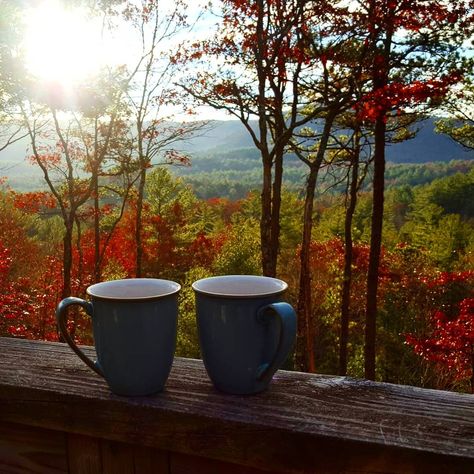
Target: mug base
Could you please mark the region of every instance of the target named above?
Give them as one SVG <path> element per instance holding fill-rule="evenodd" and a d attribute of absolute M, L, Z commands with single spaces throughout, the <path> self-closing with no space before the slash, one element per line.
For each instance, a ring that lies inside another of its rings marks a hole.
<path fill-rule="evenodd" d="M 151 389 L 141 390 L 126 390 L 109 387 L 110 391 L 115 395 L 126 397 L 137 397 L 150 396 L 161 392 L 164 390 L 164 386 L 159 387 Z"/>
<path fill-rule="evenodd" d="M 267 390 L 269 386 L 257 387 L 259 388 L 246 389 L 242 389 L 230 388 L 219 386 L 215 384 L 214 385 L 215 389 L 222 393 L 226 394 L 235 395 L 255 395 L 263 392 Z"/>

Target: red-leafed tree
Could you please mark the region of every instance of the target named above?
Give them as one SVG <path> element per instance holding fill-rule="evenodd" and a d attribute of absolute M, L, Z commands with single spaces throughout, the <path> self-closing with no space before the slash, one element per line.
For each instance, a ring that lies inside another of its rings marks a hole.
<path fill-rule="evenodd" d="M 460 55 L 464 40 L 472 34 L 473 4 L 462 0 L 451 2 L 425 1 L 412 1 L 372 0 L 367 3 L 359 2 L 357 6 L 360 24 L 364 32 L 370 32 L 367 42 L 372 52 L 366 66 L 371 79 L 371 90 L 363 96 L 359 104 L 360 116 L 373 124 L 374 136 L 374 154 L 373 199 L 371 237 L 371 249 L 368 276 L 366 312 L 365 377 L 375 379 L 377 294 L 384 202 L 385 155 L 387 119 L 392 113 L 402 113 L 407 108 L 415 109 L 422 105 L 436 105 L 447 92 L 450 85 L 459 81 Z"/>
<path fill-rule="evenodd" d="M 51 193 L 42 191 L 27 192 L 21 193 L 12 191 L 13 203 L 16 208 L 31 214 L 38 214 L 44 211 L 50 210 L 56 208 L 56 201 Z"/>
<path fill-rule="evenodd" d="M 420 334 L 412 333 L 405 336 L 406 343 L 413 347 L 414 352 L 433 364 L 438 371 L 446 371 L 448 380 L 453 385 L 457 382 L 468 380 L 473 394 L 474 392 L 474 273 L 469 272 L 444 272 L 436 278 L 426 282 L 426 286 L 432 294 L 432 299 L 440 306 L 429 315 L 427 328 Z"/>
<path fill-rule="evenodd" d="M 0 335 L 23 335 L 26 327 L 24 323 L 25 318 L 29 317 L 33 317 L 34 309 L 28 293 L 28 283 L 25 279 L 13 280 L 11 278 L 12 265 L 13 261 L 9 249 L 5 247 L 0 240 Z"/>
<path fill-rule="evenodd" d="M 200 232 L 192 242 L 188 248 L 186 254 L 192 258 L 192 266 L 195 267 L 210 269 L 225 240 L 225 235 L 220 235 L 213 237 L 206 236 L 203 232 Z"/>
<path fill-rule="evenodd" d="M 175 56 L 175 61 L 190 64 L 191 68 L 187 79 L 180 82 L 183 89 L 192 95 L 198 102 L 226 112 L 241 121 L 260 153 L 263 173 L 260 225 L 262 270 L 265 275 L 276 276 L 280 237 L 281 190 L 283 175 L 283 159 L 295 130 L 310 122 L 327 108 L 327 104 L 318 103 L 312 107 L 307 107 L 311 101 L 311 94 L 304 95 L 304 88 L 320 63 L 311 56 L 311 25 L 316 17 L 324 12 L 327 3 L 292 0 L 257 1 L 225 0 L 221 6 L 219 27 L 210 38 L 185 45 Z M 306 114 L 300 113 L 306 108 Z"/>
<path fill-rule="evenodd" d="M 0 191 L 0 334 L 5 335 L 11 335 L 19 337 L 47 338 L 46 332 L 38 329 L 42 324 L 42 317 L 37 310 L 40 304 L 41 286 L 39 282 L 48 269 L 40 243 L 28 235 L 34 227 L 34 219 L 30 214 L 37 205 L 34 198 L 41 195 L 45 204 L 51 203 L 48 197 L 42 193 L 26 193 L 23 199 L 19 199 L 19 194 L 6 189 L 6 192 Z M 56 296 L 62 287 L 56 280 L 55 292 Z M 47 299 L 48 303 L 53 305 L 57 304 L 57 298 Z M 54 318 L 54 310 L 49 312 L 49 317 Z"/>

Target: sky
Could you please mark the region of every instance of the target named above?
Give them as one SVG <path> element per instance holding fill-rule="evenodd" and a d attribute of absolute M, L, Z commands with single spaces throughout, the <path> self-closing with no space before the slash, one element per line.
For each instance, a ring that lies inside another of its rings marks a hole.
<path fill-rule="evenodd" d="M 76 6 L 71 6 L 71 1 L 63 0 L 30 0 L 24 14 L 25 32 L 22 45 L 25 53 L 27 67 L 31 73 L 35 75 L 39 83 L 51 87 L 56 87 L 67 92 L 73 90 L 75 86 L 86 81 L 103 67 L 125 64 L 131 70 L 136 63 L 140 50 L 140 37 L 130 24 L 118 18 L 113 18 L 115 28 L 104 27 L 104 18 L 100 16 L 91 17 L 86 9 Z M 191 33 L 182 34 L 165 44 L 166 48 L 174 49 L 180 41 L 198 39 L 213 29 L 217 19 L 208 14 L 201 18 Z M 203 106 L 198 111 L 198 119 L 230 119 L 228 115 Z M 198 2 L 190 0 L 186 11 L 191 19 L 199 14 L 201 8 Z M 163 10 L 174 6 L 174 0 L 161 0 Z M 177 119 L 186 117 L 180 115 Z"/>

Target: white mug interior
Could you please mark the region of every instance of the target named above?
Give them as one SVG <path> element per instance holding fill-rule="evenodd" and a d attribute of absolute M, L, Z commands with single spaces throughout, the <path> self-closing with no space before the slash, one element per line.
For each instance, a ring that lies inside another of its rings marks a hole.
<path fill-rule="evenodd" d="M 179 291 L 181 287 L 178 283 L 168 280 L 145 278 L 133 278 L 129 279 L 114 280 L 97 283 L 87 288 L 87 295 L 97 298 L 119 300 L 136 300 L 157 298 L 173 294 Z"/>
<path fill-rule="evenodd" d="M 193 290 L 199 293 L 215 296 L 234 297 L 258 297 L 282 293 L 286 290 L 288 285 L 284 281 L 274 278 L 262 276 L 250 275 L 226 275 L 206 278 L 197 281 L 192 284 Z"/>

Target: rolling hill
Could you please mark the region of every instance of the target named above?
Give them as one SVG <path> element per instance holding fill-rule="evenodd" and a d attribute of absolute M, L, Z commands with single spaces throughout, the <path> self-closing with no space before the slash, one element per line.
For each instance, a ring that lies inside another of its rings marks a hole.
<path fill-rule="evenodd" d="M 226 171 L 231 172 L 237 181 L 244 171 L 252 172 L 260 166 L 259 156 L 250 136 L 238 120 L 211 122 L 205 132 L 180 144 L 179 148 L 191 155 L 193 165 L 189 169 L 177 171 L 189 178 Z M 418 124 L 419 132 L 413 139 L 397 144 L 387 145 L 387 161 L 396 164 L 408 163 L 447 162 L 453 160 L 469 160 L 474 159 L 474 151 L 467 151 L 446 136 L 435 133 L 434 128 L 434 120 L 429 119 Z M 37 189 L 44 186 L 40 170 L 26 161 L 28 153 L 28 140 L 24 139 L 0 152 L 0 176 L 6 176 L 11 186 L 18 189 L 27 190 Z M 292 168 L 296 171 L 302 165 L 296 160 L 288 156 L 287 167 Z"/>

